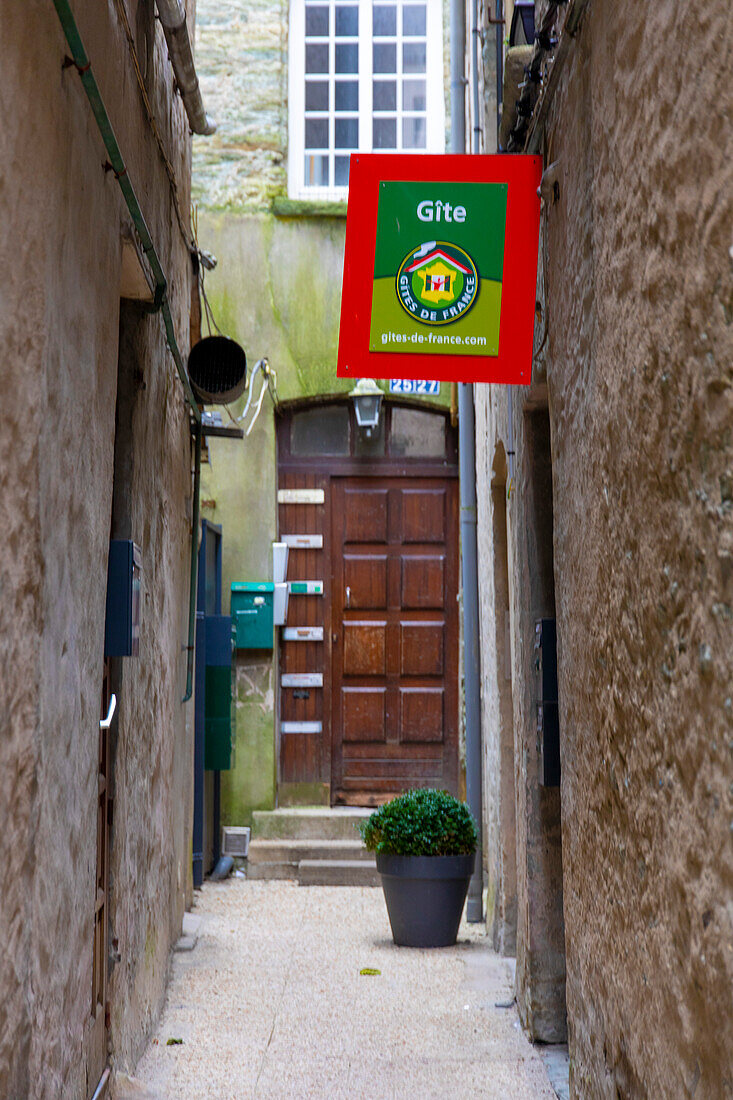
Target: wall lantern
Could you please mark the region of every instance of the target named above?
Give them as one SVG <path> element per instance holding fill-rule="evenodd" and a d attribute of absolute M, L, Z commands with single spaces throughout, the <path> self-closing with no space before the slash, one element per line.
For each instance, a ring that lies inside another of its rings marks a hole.
<path fill-rule="evenodd" d="M 358 380 L 356 385 L 349 395 L 353 401 L 358 427 L 364 431 L 367 438 L 371 437 L 373 431 L 378 425 L 383 394 L 373 379 L 362 378 Z"/>

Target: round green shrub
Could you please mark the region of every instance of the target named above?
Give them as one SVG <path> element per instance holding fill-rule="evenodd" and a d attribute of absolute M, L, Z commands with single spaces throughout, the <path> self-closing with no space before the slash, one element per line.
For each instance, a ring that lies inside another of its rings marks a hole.
<path fill-rule="evenodd" d="M 477 845 L 477 828 L 467 805 L 445 791 L 433 789 L 420 789 L 409 791 L 395 798 L 378 809 L 359 827 L 367 850 L 383 854 L 398 855 L 433 856 L 473 854 Z"/>

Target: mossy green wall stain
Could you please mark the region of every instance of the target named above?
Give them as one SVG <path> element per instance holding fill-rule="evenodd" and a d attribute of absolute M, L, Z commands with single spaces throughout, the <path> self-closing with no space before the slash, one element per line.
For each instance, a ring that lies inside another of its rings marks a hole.
<path fill-rule="evenodd" d="M 237 658 L 236 745 L 234 770 L 221 773 L 222 825 L 250 825 L 253 810 L 273 808 L 275 801 L 276 766 L 274 740 L 274 682 L 275 672 L 272 661 L 259 656 L 255 662 L 240 653 Z"/>
<path fill-rule="evenodd" d="M 345 229 L 343 218 L 279 218 L 266 213 L 234 215 L 202 210 L 199 216 L 198 234 L 203 246 L 217 256 L 218 266 L 206 275 L 206 294 L 220 329 L 244 345 L 250 373 L 259 357 L 267 357 L 277 377 L 277 397 L 281 401 L 344 393 L 353 387 L 353 381 L 336 379 L 336 369 Z M 272 579 L 271 544 L 277 535 L 275 410 L 268 394 L 252 433 L 243 440 L 209 439 L 210 464 L 202 469 L 203 515 L 223 528 L 223 610 L 228 611 L 231 582 Z M 248 699 L 246 689 L 237 706 L 237 749 L 234 771 L 222 774 L 222 813 L 225 824 L 246 824 L 254 808 L 270 808 L 275 804 L 274 691 Z M 235 418 L 242 414 L 247 400 L 247 392 L 229 409 Z M 449 403 L 449 385 L 441 386 L 440 404 Z M 252 407 L 256 404 L 262 376 L 257 376 Z M 265 665 L 273 672 L 272 658 Z"/>

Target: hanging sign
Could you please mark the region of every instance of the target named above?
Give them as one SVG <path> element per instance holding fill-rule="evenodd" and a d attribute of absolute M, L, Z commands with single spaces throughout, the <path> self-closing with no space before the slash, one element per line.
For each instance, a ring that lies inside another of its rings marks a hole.
<path fill-rule="evenodd" d="M 525 155 L 459 156 L 356 154 L 351 156 L 341 319 L 337 375 L 344 378 L 423 379 L 530 384 L 533 343 L 540 202 L 537 192 L 541 176 L 542 157 Z"/>

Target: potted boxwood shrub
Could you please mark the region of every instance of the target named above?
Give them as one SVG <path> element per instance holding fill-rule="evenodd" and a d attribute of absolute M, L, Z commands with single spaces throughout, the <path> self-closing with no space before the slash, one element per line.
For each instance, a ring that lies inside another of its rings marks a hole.
<path fill-rule="evenodd" d="M 381 879 L 395 945 L 423 947 L 449 946 L 455 943 L 470 879 L 473 871 L 477 839 L 476 825 L 467 806 L 447 792 L 433 789 L 419 789 L 406 792 L 380 807 L 360 826 L 363 840 L 367 849 L 376 853 L 376 865 Z"/>

